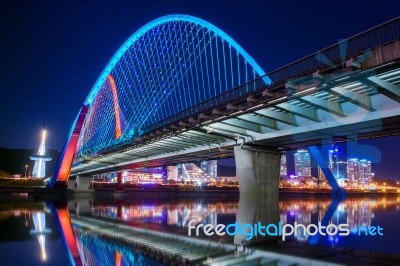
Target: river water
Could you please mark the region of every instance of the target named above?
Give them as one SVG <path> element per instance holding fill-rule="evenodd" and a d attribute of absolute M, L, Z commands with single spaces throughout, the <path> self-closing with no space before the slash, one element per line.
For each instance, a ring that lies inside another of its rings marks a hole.
<path fill-rule="evenodd" d="M 130 226 L 187 235 L 188 222 L 208 224 L 228 224 L 235 223 L 239 205 L 238 199 L 223 199 L 187 198 L 168 200 L 158 200 L 122 199 L 118 200 L 86 198 L 72 199 L 64 203 L 32 199 L 25 194 L 14 194 L 0 197 L 0 243 L 1 265 L 71 265 L 69 252 L 60 235 L 59 222 L 69 216 L 55 217 L 61 215 L 56 209 L 68 210 L 72 217 L 77 214 L 109 222 L 116 221 Z M 334 202 L 328 197 L 314 197 L 302 196 L 280 197 L 279 202 L 279 219 L 284 224 L 317 224 L 325 219 L 330 224 L 347 224 L 352 232 L 347 236 L 309 236 L 302 234 L 290 237 L 286 241 L 304 242 L 313 245 L 347 248 L 400 255 L 400 246 L 396 243 L 400 238 L 400 196 L 394 195 L 369 197 L 349 197 L 342 202 Z M 72 223 L 75 238 L 81 259 L 88 265 L 165 265 L 159 261 L 126 244 L 100 237 L 89 230 L 83 230 Z M 359 235 L 356 231 L 360 226 L 381 226 L 383 235 L 370 236 Z"/>

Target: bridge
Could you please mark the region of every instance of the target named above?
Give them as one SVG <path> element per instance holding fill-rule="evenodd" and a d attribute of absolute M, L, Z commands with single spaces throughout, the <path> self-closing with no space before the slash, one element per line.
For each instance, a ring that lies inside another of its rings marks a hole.
<path fill-rule="evenodd" d="M 201 19 L 185 15 L 172 15 L 159 18 L 145 25 L 129 38 L 109 62 L 90 92 L 74 122 L 49 187 L 65 187 L 70 176 L 76 176 L 83 180 L 97 173 L 116 172 L 121 183 L 121 171 L 128 168 L 155 167 L 193 161 L 235 157 L 241 195 L 251 195 L 254 191 L 276 196 L 278 186 L 280 154 L 287 150 L 308 146 L 325 174 L 333 189 L 340 192 L 340 189 L 315 145 L 398 134 L 400 117 L 400 18 L 394 19 L 269 73 L 265 73 L 252 57 L 236 42 L 219 28 Z"/>

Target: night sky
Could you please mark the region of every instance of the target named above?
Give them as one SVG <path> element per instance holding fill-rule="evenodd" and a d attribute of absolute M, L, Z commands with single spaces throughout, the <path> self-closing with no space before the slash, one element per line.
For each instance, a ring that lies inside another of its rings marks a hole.
<path fill-rule="evenodd" d="M 5 0 L 0 5 L 0 27 L 1 71 L 0 110 L 1 114 L 0 147 L 17 148 L 35 148 L 39 145 L 41 128 L 46 127 L 48 131 L 47 147 L 61 150 L 70 127 L 80 107 L 103 69 L 120 46 L 139 28 L 152 20 L 164 15 L 181 13 L 196 16 L 210 22 L 223 30 L 241 45 L 256 61 L 267 72 L 282 66 L 321 49 L 393 18 L 399 15 L 400 5 L 399 0 L 387 1 L 286 1 L 220 1 L 163 0 L 159 1 L 84 1 L 35 1 Z M 367 145 L 374 145 L 385 155 L 384 147 L 392 147 L 390 143 L 399 142 L 400 138 L 389 138 L 372 143 L 370 140 Z M 389 169 L 388 174 L 393 173 L 394 169 Z"/>

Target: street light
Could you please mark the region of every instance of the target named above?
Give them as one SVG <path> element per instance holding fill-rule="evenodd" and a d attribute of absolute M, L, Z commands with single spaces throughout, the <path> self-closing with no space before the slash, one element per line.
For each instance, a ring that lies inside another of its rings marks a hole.
<path fill-rule="evenodd" d="M 28 165 L 25 165 L 25 178 L 27 178 L 27 173 Z"/>

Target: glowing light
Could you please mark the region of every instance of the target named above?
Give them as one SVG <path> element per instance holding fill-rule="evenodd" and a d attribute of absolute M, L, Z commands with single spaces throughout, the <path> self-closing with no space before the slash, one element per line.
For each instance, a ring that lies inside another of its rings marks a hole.
<path fill-rule="evenodd" d="M 32 218 L 34 223 L 35 229 L 30 231 L 30 234 L 35 235 L 37 235 L 41 253 L 41 257 L 43 261 L 47 261 L 46 244 L 45 246 L 46 240 L 46 234 L 52 233 L 51 232 L 51 230 L 46 228 L 45 213 L 43 212 L 37 212 L 33 213 Z"/>
<path fill-rule="evenodd" d="M 112 75 L 108 75 L 108 80 L 110 83 L 112 91 L 114 105 L 115 121 L 116 125 L 115 126 L 115 138 L 118 139 L 120 138 L 122 133 L 121 130 L 120 111 L 119 103 L 118 98 L 118 94 L 116 84 L 114 79 Z"/>
<path fill-rule="evenodd" d="M 35 161 L 35 164 L 33 169 L 32 176 L 40 178 L 45 177 L 45 174 L 46 170 L 45 165 L 46 161 L 51 161 L 51 158 L 46 156 L 45 150 L 46 130 L 42 130 L 42 136 L 39 149 L 37 154 L 32 156 L 30 156 L 30 159 Z"/>
<path fill-rule="evenodd" d="M 72 162 L 74 157 L 78 142 L 80 133 L 84 123 L 88 109 L 88 107 L 84 105 L 81 109 L 70 131 L 69 136 L 67 142 L 64 147 L 56 166 L 54 173 L 50 181 L 49 186 L 51 187 L 55 185 L 56 181 L 67 182 L 71 168 Z"/>
<path fill-rule="evenodd" d="M 173 15 L 156 19 L 143 27 L 133 35 L 118 51 L 108 64 L 95 84 L 85 102 L 90 108 L 90 112 L 80 135 L 77 153 L 77 157 L 82 158 L 92 155 L 130 140 L 134 136 L 150 132 L 154 126 L 158 126 L 167 119 L 202 102 L 212 99 L 224 92 L 260 77 L 264 84 L 271 84 L 270 80 L 252 58 L 232 39 L 222 31 L 210 23 L 194 17 L 182 15 Z M 246 85 L 246 92 L 257 90 L 256 86 Z"/>
<path fill-rule="evenodd" d="M 161 17 L 150 22 L 141 28 L 128 39 L 123 45 L 115 54 L 106 67 L 99 78 L 96 82 L 84 104 L 91 104 L 100 88 L 107 77 L 111 72 L 114 67 L 131 46 L 150 30 L 160 25 L 167 23 L 175 22 L 179 21 L 193 23 L 199 25 L 211 31 L 225 40 L 242 55 L 243 55 L 248 63 L 253 67 L 257 74 L 261 76 L 266 74 L 250 55 L 248 55 L 246 51 L 228 35 L 220 29 L 212 24 L 208 22 L 193 16 L 178 14 Z M 272 83 L 271 82 L 268 77 L 268 83 Z"/>
<path fill-rule="evenodd" d="M 60 228 L 62 232 L 62 237 L 64 241 L 68 248 L 68 254 L 70 258 L 73 265 L 78 265 L 76 266 L 82 265 L 82 262 L 79 255 L 79 250 L 75 237 L 72 227 L 71 221 L 68 210 L 65 208 L 61 208 L 63 209 L 57 209 L 56 211 L 59 223 Z"/>
<path fill-rule="evenodd" d="M 122 256 L 120 252 L 116 251 L 115 264 L 117 266 L 121 266 Z"/>

